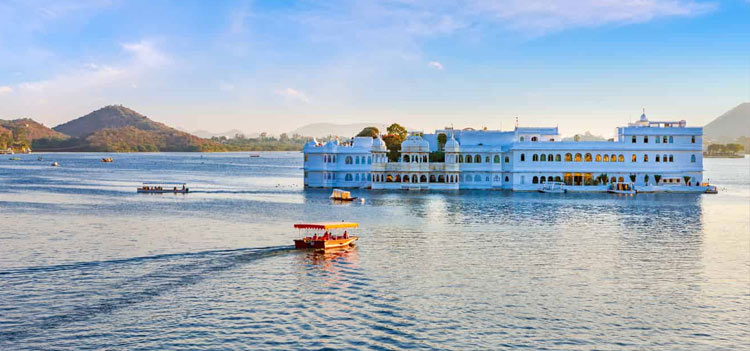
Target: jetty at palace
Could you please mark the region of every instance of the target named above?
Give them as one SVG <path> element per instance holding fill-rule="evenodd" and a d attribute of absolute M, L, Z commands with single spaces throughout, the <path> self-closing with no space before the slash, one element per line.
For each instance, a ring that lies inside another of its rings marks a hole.
<path fill-rule="evenodd" d="M 637 122 L 617 128 L 617 138 L 611 141 L 562 141 L 557 128 L 532 128 L 516 127 L 513 131 L 458 129 L 447 128 L 431 134 L 412 133 L 402 142 L 398 161 L 389 161 L 385 143 L 381 138 L 355 137 L 346 142 L 334 140 L 322 143 L 313 140 L 304 146 L 304 183 L 306 187 L 430 190 L 485 189 L 504 189 L 518 191 L 541 190 L 547 182 L 563 182 L 567 191 L 606 191 L 608 185 L 616 182 L 632 184 L 639 192 L 660 191 L 687 192 L 705 192 L 708 186 L 703 182 L 702 127 L 688 127 L 685 121 L 649 121 L 644 113 Z M 430 162 L 430 152 L 444 151 L 444 161 Z M 443 146 L 438 142 L 440 134 L 445 134 L 446 141 Z"/>

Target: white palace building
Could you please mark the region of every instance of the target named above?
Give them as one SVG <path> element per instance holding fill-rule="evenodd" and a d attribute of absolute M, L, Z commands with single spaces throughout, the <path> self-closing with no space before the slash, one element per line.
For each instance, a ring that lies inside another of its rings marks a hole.
<path fill-rule="evenodd" d="M 703 192 L 706 188 L 703 183 L 702 127 L 687 127 L 685 121 L 656 122 L 648 121 L 644 112 L 639 121 L 617 129 L 617 140 L 597 142 L 579 141 L 562 141 L 557 128 L 527 128 L 517 127 L 512 131 L 463 129 L 456 130 L 449 128 L 422 135 L 414 132 L 402 142 L 398 162 L 389 161 L 385 142 L 380 138 L 356 137 L 342 144 L 335 140 L 323 143 L 312 141 L 304 146 L 304 186 L 314 188 L 357 188 L 425 190 L 498 189 L 529 191 L 541 189 L 548 182 L 564 182 L 567 191 L 605 191 L 607 187 L 602 179 L 606 174 L 607 182 L 631 182 L 638 191 L 666 191 Z M 441 133 L 446 135 L 447 141 L 444 146 L 444 162 L 430 162 L 430 152 L 439 151 L 438 137 Z"/>

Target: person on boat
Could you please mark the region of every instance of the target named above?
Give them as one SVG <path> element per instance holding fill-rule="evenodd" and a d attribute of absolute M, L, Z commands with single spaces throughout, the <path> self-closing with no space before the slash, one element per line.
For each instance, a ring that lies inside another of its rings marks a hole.
<path fill-rule="evenodd" d="M 348 239 L 348 235 L 347 231 L 344 231 L 343 236 L 344 239 Z"/>

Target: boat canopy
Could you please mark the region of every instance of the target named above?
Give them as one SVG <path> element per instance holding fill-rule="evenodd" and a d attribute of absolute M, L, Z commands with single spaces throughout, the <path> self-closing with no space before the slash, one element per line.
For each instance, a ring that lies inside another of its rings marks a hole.
<path fill-rule="evenodd" d="M 353 228 L 357 228 L 360 224 L 353 222 L 323 222 L 319 223 L 308 223 L 294 224 L 294 228 L 299 229 L 310 229 L 325 230 L 332 229 Z"/>

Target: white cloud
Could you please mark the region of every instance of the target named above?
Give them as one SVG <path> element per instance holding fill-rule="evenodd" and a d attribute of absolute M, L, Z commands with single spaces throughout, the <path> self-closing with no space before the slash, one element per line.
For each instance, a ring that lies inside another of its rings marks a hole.
<path fill-rule="evenodd" d="M 4 95 L 13 92 L 13 88 L 9 86 L 0 86 L 0 95 Z"/>
<path fill-rule="evenodd" d="M 280 96 L 284 97 L 288 99 L 295 100 L 306 103 L 310 103 L 311 99 L 303 92 L 292 88 L 286 88 L 284 89 L 276 90 L 275 93 Z"/>
<path fill-rule="evenodd" d="M 435 69 L 442 70 L 444 69 L 443 65 L 439 62 L 435 61 L 430 61 L 427 65 Z"/>
<path fill-rule="evenodd" d="M 717 5 L 711 2 L 699 2 L 691 0 L 543 0 L 536 1 L 516 0 L 503 0 L 499 1 L 483 0 L 469 0 L 468 7 L 475 14 L 484 14 L 499 22 L 507 24 L 510 28 L 540 34 L 552 31 L 557 31 L 575 27 L 589 27 L 610 24 L 623 24 L 647 22 L 657 18 L 666 17 L 679 17 L 700 15 L 715 10 Z"/>
<path fill-rule="evenodd" d="M 122 48 L 133 55 L 139 61 L 146 65 L 153 66 L 159 66 L 168 62 L 167 57 L 154 47 L 153 42 L 146 40 L 141 40 L 140 42 L 134 43 L 127 43 L 121 44 Z"/>

